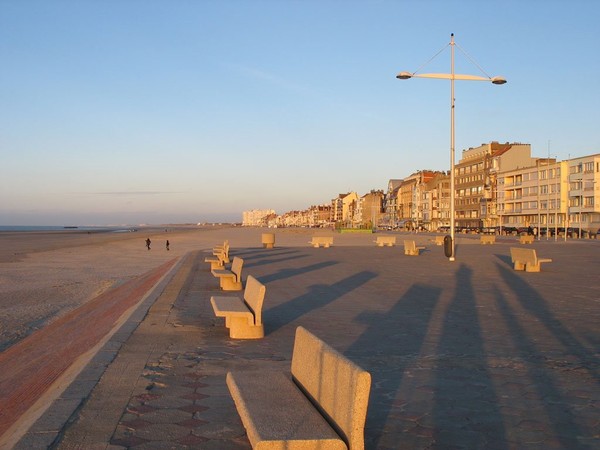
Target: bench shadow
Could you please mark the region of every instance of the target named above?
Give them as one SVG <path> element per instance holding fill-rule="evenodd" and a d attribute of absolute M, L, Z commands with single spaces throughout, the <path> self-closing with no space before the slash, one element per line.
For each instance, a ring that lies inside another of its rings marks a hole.
<path fill-rule="evenodd" d="M 495 449 L 510 448 L 498 399 L 489 368 L 474 290 L 472 284 L 473 270 L 462 263 L 456 274 L 455 290 L 444 316 L 436 354 L 437 361 L 434 377 L 434 405 L 432 414 L 433 440 L 438 444 L 436 448 L 448 448 L 459 442 L 461 447 L 470 449 L 485 448 L 493 441 Z M 473 389 L 463 389 L 470 385 Z"/>
<path fill-rule="evenodd" d="M 245 258 L 244 261 L 244 267 L 256 267 L 270 264 L 279 263 L 285 261 L 289 261 L 297 259 L 306 258 L 307 256 L 305 253 L 300 255 L 290 256 L 280 258 L 276 258 L 272 257 L 269 259 L 266 258 L 247 263 Z"/>
<path fill-rule="evenodd" d="M 440 296 L 441 288 L 415 284 L 396 302 L 390 310 L 383 312 L 363 312 L 356 318 L 358 322 L 368 325 L 367 330 L 343 353 L 349 358 L 371 373 L 372 381 L 365 431 L 366 445 L 370 448 L 377 448 L 385 435 L 385 424 L 392 422 L 402 422 L 402 416 L 399 412 L 399 406 L 404 400 L 396 397 L 406 375 L 419 359 L 422 347 L 427 335 L 430 321 Z"/>
<path fill-rule="evenodd" d="M 258 277 L 259 281 L 264 284 L 274 281 L 283 279 L 307 273 L 313 271 L 322 269 L 339 263 L 335 261 L 326 261 L 302 267 L 290 269 L 291 268 L 285 268 L 281 269 L 274 273 L 270 275 L 266 275 Z"/>
<path fill-rule="evenodd" d="M 580 442 L 578 438 L 587 434 L 591 436 L 592 430 L 586 432 L 578 426 L 568 397 L 562 393 L 559 387 L 559 381 L 549 368 L 549 363 L 543 352 L 538 349 L 536 342 L 531 335 L 521 323 L 517 315 L 511 308 L 505 296 L 496 289 L 495 300 L 502 318 L 510 331 L 509 335 L 512 339 L 518 357 L 524 362 L 528 380 L 530 380 L 537 397 L 544 400 L 542 403 L 547 417 L 553 429 L 555 437 L 560 444 L 561 448 L 578 449 L 591 448 Z M 498 265 L 500 272 L 508 272 L 502 275 L 509 286 L 513 283 L 522 283 L 522 280 L 512 280 L 515 276 L 502 266 Z"/>
<path fill-rule="evenodd" d="M 500 254 L 494 254 L 495 257 L 501 261 L 507 266 L 511 268 L 513 267 L 513 263 L 510 255 Z"/>
<path fill-rule="evenodd" d="M 330 285 L 322 284 L 312 285 L 308 287 L 308 292 L 300 296 L 278 305 L 274 307 L 263 311 L 263 322 L 265 325 L 265 333 L 270 334 L 291 323 L 309 312 L 323 307 L 341 297 L 347 293 L 352 291 L 376 277 L 376 273 L 368 271 L 362 271 Z M 326 265 L 336 264 L 334 262 L 327 262 Z M 265 278 L 261 277 L 261 282 Z"/>
<path fill-rule="evenodd" d="M 232 255 L 240 256 L 247 260 L 255 260 L 266 258 L 271 258 L 275 256 L 279 256 L 284 255 L 301 253 L 297 250 L 279 248 L 273 249 L 254 248 L 249 249 L 238 249 L 231 251 Z"/>

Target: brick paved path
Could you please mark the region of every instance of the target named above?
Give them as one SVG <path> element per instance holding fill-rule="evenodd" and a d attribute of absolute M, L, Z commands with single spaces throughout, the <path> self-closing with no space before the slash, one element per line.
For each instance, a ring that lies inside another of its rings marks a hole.
<path fill-rule="evenodd" d="M 143 296 L 174 265 L 175 259 L 152 271 L 105 293 L 99 296 L 14 345 L 0 354 L 0 396 L 2 408 L 0 412 L 0 436 L 8 432 L 15 422 L 36 404 L 41 397 L 48 395 L 48 391 L 56 388 L 57 383 L 79 359 L 101 342 L 113 329 L 116 323 L 127 310 L 135 306 Z"/>

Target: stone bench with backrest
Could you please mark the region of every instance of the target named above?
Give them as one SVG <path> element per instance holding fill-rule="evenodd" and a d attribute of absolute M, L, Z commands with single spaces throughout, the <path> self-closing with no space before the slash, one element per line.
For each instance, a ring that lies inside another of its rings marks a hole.
<path fill-rule="evenodd" d="M 308 243 L 311 245 L 315 248 L 320 248 L 318 247 L 322 246 L 325 248 L 327 248 L 333 245 L 333 237 L 331 236 L 313 236 L 310 242 Z"/>
<path fill-rule="evenodd" d="M 264 248 L 270 249 L 274 248 L 275 240 L 275 234 L 273 233 L 262 233 L 261 238 L 261 242 Z"/>
<path fill-rule="evenodd" d="M 242 258 L 234 257 L 230 270 L 224 268 L 211 270 L 212 274 L 219 279 L 221 289 L 225 291 L 237 291 L 242 290 L 242 268 L 244 261 Z"/>
<path fill-rule="evenodd" d="M 495 244 L 496 240 L 496 239 L 495 235 L 481 235 L 480 239 L 480 243 L 483 245 L 488 244 L 493 245 L 491 244 Z"/>
<path fill-rule="evenodd" d="M 258 339 L 264 337 L 264 327 L 262 321 L 262 311 L 263 303 L 266 292 L 266 287 L 255 278 L 249 274 L 246 281 L 246 286 L 243 294 L 243 298 L 236 297 L 214 296 L 210 299 L 213 310 L 216 316 L 225 318 L 225 326 L 229 329 L 231 338 L 240 339 Z"/>
<path fill-rule="evenodd" d="M 519 238 L 519 243 L 522 244 L 533 244 L 534 240 L 534 236 L 532 235 L 521 235 Z"/>
<path fill-rule="evenodd" d="M 435 245 L 439 246 L 443 246 L 444 244 L 444 240 L 445 236 L 436 236 L 435 239 L 430 239 L 430 241 L 435 243 Z"/>
<path fill-rule="evenodd" d="M 536 250 L 532 248 L 512 247 L 510 249 L 511 259 L 514 264 L 514 270 L 524 270 L 528 272 L 540 272 L 541 267 L 541 263 L 552 262 L 552 259 L 545 258 L 543 259 L 537 257 Z"/>
<path fill-rule="evenodd" d="M 378 247 L 389 246 L 394 246 L 396 243 L 396 236 L 387 235 L 383 235 L 381 236 L 377 236 L 375 241 L 374 241 Z"/>
<path fill-rule="evenodd" d="M 223 251 L 218 252 L 214 252 L 213 256 L 209 256 L 205 258 L 204 262 L 210 263 L 210 270 L 219 269 L 223 269 L 226 262 L 229 262 L 229 256 Z"/>
<path fill-rule="evenodd" d="M 230 263 L 229 252 L 229 242 L 226 240 L 222 246 L 219 245 L 214 247 L 212 251 L 212 256 L 206 257 L 204 261 L 211 264 L 210 270 L 219 269 L 223 269 L 225 263 Z"/>
<path fill-rule="evenodd" d="M 370 374 L 349 360 L 327 344 L 302 327 L 298 327 L 296 331 L 290 373 L 278 371 L 265 371 L 229 372 L 226 378 L 227 384 L 253 449 L 350 450 L 364 450 L 364 429 L 370 392 L 371 380 Z"/>
<path fill-rule="evenodd" d="M 417 247 L 414 240 L 404 240 L 404 254 L 406 255 L 417 256 L 420 254 L 420 250 L 424 250 L 426 248 L 424 247 Z"/>
<path fill-rule="evenodd" d="M 213 248 L 213 252 L 220 251 L 228 248 L 229 246 L 229 241 L 227 240 L 226 239 L 222 245 L 217 245 L 214 247 Z"/>

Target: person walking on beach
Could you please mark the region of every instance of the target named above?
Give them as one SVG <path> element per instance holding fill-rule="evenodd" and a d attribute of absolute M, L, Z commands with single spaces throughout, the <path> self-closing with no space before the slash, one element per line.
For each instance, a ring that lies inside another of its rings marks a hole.
<path fill-rule="evenodd" d="M 149 250 L 151 249 L 150 245 L 151 247 L 151 241 L 148 237 L 145 242 L 146 244 L 147 249 Z"/>
<path fill-rule="evenodd" d="M 169 240 L 166 240 L 166 250 L 168 251 L 171 249 L 169 248 L 170 246 Z"/>

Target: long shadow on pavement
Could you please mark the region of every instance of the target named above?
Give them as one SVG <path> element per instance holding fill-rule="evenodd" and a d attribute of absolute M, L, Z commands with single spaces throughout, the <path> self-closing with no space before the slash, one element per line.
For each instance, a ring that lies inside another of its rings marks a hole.
<path fill-rule="evenodd" d="M 437 351 L 438 362 L 435 371 L 434 391 L 435 403 L 433 412 L 434 448 L 442 449 L 455 448 L 481 449 L 486 448 L 500 449 L 509 447 L 499 403 L 488 367 L 481 326 L 479 320 L 472 280 L 472 270 L 463 264 L 459 268 L 456 274 L 456 289 L 445 315 Z"/>
<path fill-rule="evenodd" d="M 269 334 L 274 332 L 304 315 L 312 311 L 323 307 L 345 294 L 354 290 L 377 276 L 375 273 L 368 271 L 363 271 L 357 273 L 331 285 L 319 284 L 309 286 L 307 293 L 269 309 L 263 312 L 263 321 L 265 324 L 265 332 Z"/>
<path fill-rule="evenodd" d="M 274 273 L 270 275 L 265 275 L 258 277 L 259 281 L 265 284 L 274 281 L 292 277 L 295 276 L 318 270 L 334 265 L 339 263 L 332 261 L 326 261 L 302 267 L 290 269 L 287 268 L 281 269 Z"/>
<path fill-rule="evenodd" d="M 577 441 L 577 436 L 583 436 L 581 428 L 577 425 L 573 412 L 569 406 L 569 399 L 562 394 L 558 386 L 558 382 L 541 351 L 537 348 L 534 340 L 527 331 L 519 322 L 517 315 L 513 312 L 506 298 L 501 292 L 497 291 L 495 295 L 499 311 L 510 332 L 510 336 L 521 360 L 525 362 L 525 367 L 527 378 L 533 387 L 538 399 L 543 399 L 541 403 L 546 414 L 536 414 L 531 406 L 532 414 L 530 421 L 535 426 L 540 428 L 537 422 L 541 417 L 546 416 L 552 425 L 555 438 L 559 441 L 563 448 L 574 449 L 585 449 L 590 448 Z M 500 272 L 507 271 L 504 267 L 498 265 Z M 509 276 L 503 273 L 505 279 L 514 277 Z"/>
<path fill-rule="evenodd" d="M 511 287 L 522 307 L 533 316 L 538 318 L 540 323 L 544 326 L 569 353 L 575 356 L 579 359 L 581 365 L 587 368 L 591 376 L 600 384 L 600 373 L 592 367 L 598 367 L 600 361 L 593 351 L 588 350 L 561 322 L 551 310 L 546 300 L 533 288 L 519 276 L 512 271 L 498 265 L 498 269 L 507 286 Z"/>
<path fill-rule="evenodd" d="M 373 375 L 366 426 L 365 427 L 367 448 L 409 448 L 420 438 L 403 434 L 405 430 L 415 427 L 415 423 L 405 418 L 405 406 L 410 400 L 398 397 L 400 388 L 407 373 L 417 364 L 433 312 L 439 300 L 441 289 L 436 287 L 415 284 L 396 302 L 390 310 L 383 313 L 364 312 L 357 317 L 357 321 L 368 325 L 368 329 L 343 353 Z M 391 423 L 394 430 L 386 430 L 386 425 Z M 407 438 L 401 442 L 397 438 L 402 435 Z"/>

